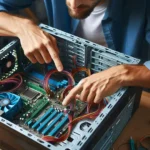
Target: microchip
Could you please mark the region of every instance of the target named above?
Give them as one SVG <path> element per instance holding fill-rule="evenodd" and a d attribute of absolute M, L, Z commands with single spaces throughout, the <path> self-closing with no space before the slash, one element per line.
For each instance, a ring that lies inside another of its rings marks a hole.
<path fill-rule="evenodd" d="M 21 95 L 24 96 L 30 100 L 31 100 L 37 97 L 40 93 L 37 92 L 32 90 L 33 89 L 28 88 L 28 89 L 24 91 Z"/>

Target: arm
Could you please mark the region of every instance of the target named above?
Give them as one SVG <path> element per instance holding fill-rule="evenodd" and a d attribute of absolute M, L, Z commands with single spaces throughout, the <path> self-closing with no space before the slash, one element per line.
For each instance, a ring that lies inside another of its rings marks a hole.
<path fill-rule="evenodd" d="M 20 32 L 19 29 L 20 31 L 23 27 L 24 25 L 25 27 L 25 22 L 27 25 L 28 20 L 24 18 L 19 18 L 21 17 L 14 16 L 5 12 L 0 12 L 0 36 L 18 36 L 19 32 Z"/>
<path fill-rule="evenodd" d="M 117 91 L 120 87 L 129 86 L 138 86 L 148 88 L 150 88 L 150 70 L 143 65 L 144 66 L 132 65 L 119 65 L 121 66 L 116 66 L 104 71 L 94 74 L 87 78 L 82 80 L 79 83 L 74 89 L 72 89 L 63 102 L 63 105 L 67 105 L 70 101 L 76 97 L 83 101 L 86 101 L 90 103 L 95 102 L 95 103 L 99 103 L 102 99 L 103 98 L 112 94 Z M 146 20 L 145 37 L 146 41 L 150 44 L 150 10 L 149 8 L 150 4 L 150 0 L 145 1 L 147 2 L 146 7 L 147 5 L 146 12 Z"/>
<path fill-rule="evenodd" d="M 83 101 L 87 101 L 89 103 L 98 103 L 104 98 L 112 94 L 118 90 L 120 88 L 126 86 L 138 86 L 148 88 L 150 88 L 150 70 L 145 67 L 146 66 L 130 65 L 118 65 L 120 66 L 116 66 L 109 69 L 92 75 L 80 81 L 78 85 L 70 91 L 70 92 L 66 97 L 63 102 L 63 105 L 66 105 L 71 102 L 70 101 L 76 97 L 77 98 Z"/>
<path fill-rule="evenodd" d="M 126 71 L 127 69 L 127 73 L 123 75 L 121 83 L 121 86 L 138 86 L 146 88 L 150 88 L 150 70 L 144 66 L 142 64 L 142 66 L 126 65 L 125 66 Z"/>
<path fill-rule="evenodd" d="M 28 19 L 19 17 L 9 14 L 5 12 L 0 12 L 0 35 L 3 36 L 15 36 L 19 38 L 20 40 L 20 42 L 24 51 L 24 53 L 32 63 L 34 63 L 38 62 L 42 64 L 51 62 L 51 59 L 53 59 L 57 69 L 60 71 L 62 71 L 63 67 L 61 62 L 59 58 L 57 45 L 54 37 L 45 32 L 36 25 L 35 23 Z"/>

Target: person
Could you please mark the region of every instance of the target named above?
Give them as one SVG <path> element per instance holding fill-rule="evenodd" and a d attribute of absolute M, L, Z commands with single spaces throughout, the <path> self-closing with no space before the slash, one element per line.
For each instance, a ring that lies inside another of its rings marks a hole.
<path fill-rule="evenodd" d="M 148 60 L 149 49 L 150 45 L 150 0 L 75 0 L 44 0 L 45 6 L 46 7 L 49 25 L 69 33 L 71 33 L 105 46 L 135 57 L 141 58 L 143 61 Z M 38 62 L 42 64 L 51 62 L 53 60 L 59 72 L 63 70 L 63 66 L 59 58 L 57 45 L 56 44 L 56 39 L 42 30 L 32 21 L 26 18 L 16 16 L 11 14 L 11 11 L 24 8 L 30 6 L 33 0 L 0 0 L 0 36 L 15 36 L 19 38 L 25 54 L 32 63 Z M 103 98 L 116 92 L 120 87 L 127 86 L 138 86 L 148 88 L 150 88 L 150 62 L 146 62 L 145 65 L 123 65 L 115 66 L 109 69 L 92 75 L 80 81 L 79 84 L 72 89 L 63 101 L 63 105 L 67 105 L 75 97 L 83 101 L 86 101 L 90 103 L 99 103 Z"/>

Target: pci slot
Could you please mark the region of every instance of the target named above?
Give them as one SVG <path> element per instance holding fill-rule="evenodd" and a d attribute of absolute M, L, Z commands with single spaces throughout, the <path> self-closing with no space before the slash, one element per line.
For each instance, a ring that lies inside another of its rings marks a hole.
<path fill-rule="evenodd" d="M 41 118 L 36 121 L 36 122 L 32 127 L 32 129 L 36 129 L 40 124 L 42 122 L 51 114 L 54 109 L 52 108 L 50 108 Z"/>
<path fill-rule="evenodd" d="M 38 132 L 41 132 L 46 125 L 56 116 L 57 112 L 55 109 L 54 112 L 41 124 L 37 129 Z"/>
<path fill-rule="evenodd" d="M 64 113 L 60 113 L 60 114 L 56 116 L 56 118 L 52 121 L 53 122 L 49 124 L 51 125 L 47 126 L 48 127 L 44 129 L 42 133 L 44 135 L 46 135 L 49 130 L 62 118 L 63 114 Z"/>
<path fill-rule="evenodd" d="M 48 135 L 50 136 L 54 136 L 68 121 L 68 115 L 66 115 L 56 126 Z"/>
<path fill-rule="evenodd" d="M 28 124 L 29 121 L 35 117 L 42 111 L 43 111 L 43 110 L 49 103 L 49 101 L 45 101 L 36 111 L 32 114 L 30 118 L 26 120 L 25 124 Z M 31 124 L 31 123 L 30 122 L 30 124 Z"/>

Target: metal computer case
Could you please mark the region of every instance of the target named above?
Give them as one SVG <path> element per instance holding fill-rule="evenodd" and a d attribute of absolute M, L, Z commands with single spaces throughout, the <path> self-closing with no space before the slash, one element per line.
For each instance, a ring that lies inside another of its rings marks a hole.
<path fill-rule="evenodd" d="M 133 88 L 123 88 L 111 96 L 111 101 L 104 109 L 94 121 L 86 120 L 82 121 L 77 124 L 73 130 L 71 135 L 72 141 L 67 141 L 54 145 L 46 142 L 32 134 L 9 121 L 1 117 L 0 118 L 0 128 L 1 132 L 0 139 L 0 146 L 5 149 L 14 150 L 12 149 L 25 150 L 40 150 L 44 149 L 57 150 L 76 150 L 80 149 L 99 150 L 105 150 L 109 149 L 121 132 L 137 108 L 139 104 L 141 93 L 141 88 L 131 87 Z M 125 64 L 139 64 L 140 60 L 99 45 L 83 39 L 64 32 L 48 26 L 41 23 L 40 27 L 47 32 L 56 37 L 58 44 L 61 59 L 66 69 L 70 70 L 73 66 L 72 61 L 72 55 L 77 54 L 77 65 L 80 66 L 90 67 L 90 68 L 93 73 L 104 70 L 116 65 Z M 1 52 L 16 49 L 19 45 L 19 41 L 13 41 L 1 50 Z M 85 123 L 90 123 L 91 125 L 87 127 L 86 131 L 82 131 L 80 126 Z"/>

